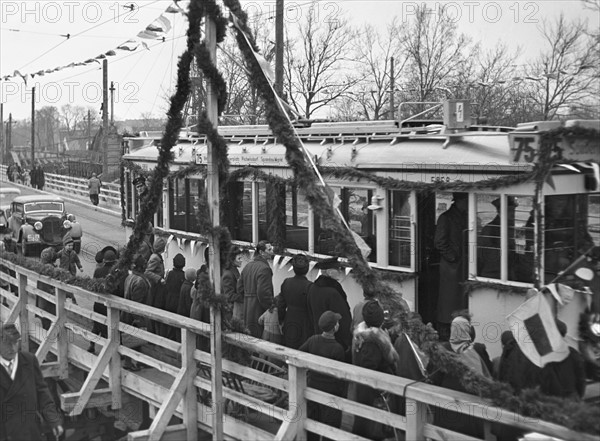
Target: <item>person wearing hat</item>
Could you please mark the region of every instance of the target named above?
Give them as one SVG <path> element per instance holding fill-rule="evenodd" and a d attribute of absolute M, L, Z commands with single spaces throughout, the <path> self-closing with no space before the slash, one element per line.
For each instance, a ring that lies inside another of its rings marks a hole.
<path fill-rule="evenodd" d="M 1 399 L 0 410 L 0 440 L 32 440 L 51 439 L 43 437 L 40 417 L 50 426 L 54 439 L 60 439 L 64 431 L 63 426 L 62 415 L 53 399 L 35 355 L 24 351 L 20 351 L 21 335 L 14 323 L 0 325 L 0 395 Z"/>
<path fill-rule="evenodd" d="M 467 302 L 461 284 L 466 280 L 467 270 L 466 240 L 468 212 L 468 193 L 453 192 L 453 205 L 438 217 L 434 239 L 434 246 L 440 253 L 439 294 L 437 302 L 437 321 L 436 325 L 441 341 L 448 341 L 453 311 L 467 308 Z"/>
<path fill-rule="evenodd" d="M 309 289 L 312 284 L 306 277 L 309 267 L 309 260 L 304 254 L 298 254 L 292 258 L 292 266 L 295 276 L 285 279 L 282 284 L 278 304 L 278 311 L 279 321 L 282 325 L 283 329 L 284 345 L 293 349 L 297 349 L 314 333 L 313 324 L 308 313 L 307 294 Z"/>
<path fill-rule="evenodd" d="M 378 301 L 372 300 L 364 304 L 362 312 L 364 321 L 359 324 L 354 331 L 352 344 L 353 356 L 354 365 L 380 372 L 394 375 L 399 356 L 393 346 L 388 332 L 381 328 L 385 319 L 384 312 Z M 384 430 L 380 423 L 357 416 L 356 415 L 353 428 L 353 433 L 370 439 L 380 439 L 385 438 Z M 369 386 L 358 383 L 356 393 L 356 402 L 372 406 L 381 395 L 378 391 Z"/>
<path fill-rule="evenodd" d="M 244 324 L 254 338 L 261 338 L 263 333 L 263 327 L 258 321 L 259 317 L 271 306 L 274 297 L 272 280 L 273 274 L 269 261 L 272 260 L 274 253 L 272 244 L 266 241 L 260 241 L 256 247 L 254 258 L 251 262 L 246 265 L 242 271 L 237 283 L 237 293 L 244 298 Z"/>
<path fill-rule="evenodd" d="M 496 198 L 491 203 L 495 208 L 497 215 L 487 224 L 482 228 L 477 239 L 477 276 L 500 279 L 501 255 L 501 198 Z M 515 212 L 517 205 L 516 198 L 508 196 L 507 201 L 508 249 L 508 268 L 509 272 L 508 277 L 511 281 L 515 279 L 516 261 L 517 256 L 515 250 Z"/>
<path fill-rule="evenodd" d="M 102 184 L 96 173 L 92 173 L 91 177 L 88 181 L 88 186 L 89 196 L 92 203 L 96 207 L 99 203 L 99 196 Z"/>
<path fill-rule="evenodd" d="M 81 249 L 81 239 L 83 234 L 81 224 L 77 220 L 75 214 L 68 214 L 67 219 L 70 223 L 70 227 L 69 232 L 74 241 L 74 245 L 73 248 L 78 255 Z"/>
<path fill-rule="evenodd" d="M 75 277 L 77 273 L 77 269 L 83 271 L 82 265 L 78 255 L 73 249 L 73 239 L 69 235 L 65 235 L 63 239 L 63 247 L 56 255 L 55 259 L 59 259 L 59 268 L 60 268 L 69 272 Z"/>
<path fill-rule="evenodd" d="M 144 275 L 150 283 L 151 287 L 146 303 L 148 306 L 152 306 L 160 309 L 164 309 L 166 298 L 166 286 L 164 261 L 162 255 L 166 247 L 166 242 L 164 238 L 159 237 L 154 241 L 153 248 L 153 252 L 148 261 Z M 148 320 L 148 331 L 155 333 L 159 333 L 157 322 L 153 320 Z"/>
<path fill-rule="evenodd" d="M 103 263 L 101 267 L 96 268 L 93 274 L 93 279 L 101 279 L 106 278 L 116 263 L 117 259 L 116 253 L 107 247 L 104 252 L 100 251 L 103 257 Z M 107 326 L 96 321 L 94 321 L 92 333 L 107 338 Z M 93 311 L 99 314 L 106 316 L 107 314 L 107 308 L 105 304 L 96 301 L 93 306 Z M 87 351 L 91 353 L 95 353 L 95 342 L 91 341 Z"/>
<path fill-rule="evenodd" d="M 240 275 L 239 269 L 243 262 L 243 253 L 242 249 L 236 246 L 233 246 L 228 253 L 227 260 L 221 278 L 221 291 L 224 296 L 232 306 L 232 317 L 237 320 L 243 321 L 243 296 L 239 295 L 237 291 L 237 285 Z"/>
<path fill-rule="evenodd" d="M 352 341 L 351 323 L 352 319 L 349 305 L 347 301 L 347 296 L 339 282 L 342 278 L 344 274 L 341 265 L 335 257 L 315 264 L 315 268 L 321 270 L 322 273 L 308 289 L 307 301 L 309 316 L 313 324 L 313 329 L 315 334 L 319 333 L 318 321 L 323 312 L 330 310 L 335 312 L 341 315 L 340 324 L 340 328 L 336 335 L 336 339 L 344 348 L 347 354 L 347 360 L 350 360 L 350 349 Z"/>
<path fill-rule="evenodd" d="M 185 273 L 183 269 L 186 264 L 186 259 L 181 253 L 177 253 L 173 259 L 173 269 L 168 271 L 165 278 L 166 294 L 163 309 L 173 313 L 177 313 L 179 302 L 179 298 L 182 284 L 185 280 Z M 161 336 L 180 342 L 180 329 L 172 326 L 161 323 L 159 327 Z"/>
<path fill-rule="evenodd" d="M 335 335 L 340 328 L 341 315 L 335 312 L 329 310 L 322 313 L 318 321 L 318 325 L 321 332 L 310 337 L 298 349 L 301 351 L 322 357 L 343 362 L 345 361 L 345 351 L 341 344 L 335 339 Z M 307 386 L 313 388 L 326 392 L 339 397 L 343 397 L 345 393 L 345 382 L 340 379 L 316 372 L 308 371 Z M 309 401 L 307 405 L 308 409 L 308 417 L 315 420 L 337 428 L 339 428 L 341 423 L 341 411 L 320 403 Z M 308 440 L 319 440 L 319 435 L 308 432 Z"/>

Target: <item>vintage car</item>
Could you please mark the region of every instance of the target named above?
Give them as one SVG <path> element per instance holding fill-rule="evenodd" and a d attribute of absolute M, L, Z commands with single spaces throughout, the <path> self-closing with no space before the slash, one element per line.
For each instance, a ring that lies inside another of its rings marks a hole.
<path fill-rule="evenodd" d="M 8 221 L 10 217 L 10 209 L 13 199 L 21 194 L 20 189 L 13 187 L 6 187 L 2 186 L 0 189 L 0 233 L 5 232 L 8 228 Z"/>
<path fill-rule="evenodd" d="M 63 224 L 67 216 L 64 200 L 58 196 L 48 195 L 29 195 L 16 197 L 11 204 L 11 215 L 9 219 L 9 226 L 13 243 L 24 256 L 34 252 L 38 253 L 47 246 L 61 246 L 65 230 Z"/>

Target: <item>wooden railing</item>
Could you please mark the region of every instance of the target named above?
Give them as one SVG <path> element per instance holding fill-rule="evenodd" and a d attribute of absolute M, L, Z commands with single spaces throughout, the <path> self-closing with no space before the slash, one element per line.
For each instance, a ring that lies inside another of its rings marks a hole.
<path fill-rule="evenodd" d="M 257 355 L 259 361 L 266 357 L 288 374 L 281 376 L 252 364 L 247 365 L 223 359 L 222 401 L 213 400 L 211 408 L 197 396 L 219 397 L 215 382 L 207 374 L 213 361 L 210 354 L 197 349 L 196 336 L 210 336 L 211 328 L 208 324 L 109 295 L 99 295 L 46 277 L 2 259 L 1 318 L 3 322 L 19 322 L 22 334 L 31 336 L 23 339 L 23 349 L 28 350 L 33 342 L 39 345 L 36 354 L 41 364 L 49 352 L 53 353 L 55 361 L 41 365 L 45 376 L 65 378 L 71 365 L 88 372 L 80 391 L 61 395 L 61 406 L 71 415 L 79 415 L 87 407 L 119 409 L 123 404 L 124 392 L 149 403 L 153 420 L 150 429 L 128 433 L 129 440 L 187 439 L 196 441 L 198 429 L 215 432 L 212 416 L 219 408 L 224 414 L 219 424 L 225 439 L 243 439 L 306 440 L 306 430 L 334 439 L 364 440 L 342 428 L 336 428 L 307 418 L 307 400 L 336 407 L 347 414 L 374 420 L 404 431 L 407 440 L 475 439 L 432 424 L 430 409 L 441 407 L 480 418 L 486 427 L 486 439 L 493 439 L 490 430 L 492 423 L 499 423 L 564 439 L 599 440 L 597 436 L 575 432 L 558 425 L 531 419 L 493 406 L 485 399 L 338 362 L 290 349 L 239 333 L 224 333 L 223 342 Z M 406 399 L 406 417 L 307 387 L 307 371 L 319 372 L 342 380 L 364 384 Z M 120 314 L 123 310 L 181 329 L 181 343 L 120 323 Z M 120 344 L 125 334 L 145 340 L 160 353 L 178 354 L 178 361 L 166 361 Z M 122 369 L 121 355 L 155 369 L 152 375 Z M 272 391 L 281 399 L 268 402 L 259 394 L 252 393 L 250 385 Z M 90 332 L 92 321 L 108 325 L 108 338 L 102 338 Z M 35 306 L 38 297 L 56 304 L 56 314 L 51 314 Z M 91 311 L 92 302 L 102 302 L 109 308 L 107 317 Z M 40 330 L 34 315 L 50 319 L 53 323 L 48 331 Z M 103 347 L 98 355 L 89 353 L 85 349 L 90 340 Z M 55 293 L 49 293 L 37 288 L 39 282 L 47 284 Z M 168 425 L 174 415 L 182 420 L 180 424 Z M 109 387 L 96 388 L 102 379 Z M 77 305 L 68 299 L 75 296 Z"/>
<path fill-rule="evenodd" d="M 64 194 L 75 198 L 89 201 L 88 180 L 86 179 L 49 173 L 45 173 L 45 189 Z M 121 199 L 120 186 L 117 184 L 103 182 L 99 198 L 101 204 L 108 204 L 116 209 L 120 209 Z M 0 165 L 0 180 L 7 182 L 8 180 L 6 175 L 7 165 Z"/>

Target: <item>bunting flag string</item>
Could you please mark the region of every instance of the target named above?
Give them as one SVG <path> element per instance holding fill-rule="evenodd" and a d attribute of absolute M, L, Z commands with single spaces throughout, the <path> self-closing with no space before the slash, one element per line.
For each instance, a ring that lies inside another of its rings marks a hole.
<path fill-rule="evenodd" d="M 192 257 L 196 254 L 195 253 L 196 240 L 192 239 L 190 241 L 190 253 Z"/>
<path fill-rule="evenodd" d="M 292 256 L 283 256 L 280 263 L 280 269 L 282 269 L 289 263 L 292 258 Z M 290 266 L 291 269 L 293 269 L 293 266 Z"/>
<path fill-rule="evenodd" d="M 1 78 L 5 81 L 9 81 L 12 78 L 20 77 L 27 87 L 28 79 L 46 75 L 66 69 L 76 67 L 85 66 L 95 62 L 100 63 L 101 60 L 111 56 L 116 56 L 119 51 L 126 51 L 133 52 L 137 50 L 141 47 L 146 50 L 150 50 L 149 46 L 144 40 L 161 40 L 165 42 L 166 36 L 172 28 L 172 20 L 166 14 L 173 14 L 177 13 L 186 15 L 182 8 L 174 2 L 174 5 L 171 5 L 143 30 L 139 32 L 135 38 L 129 39 L 115 48 L 82 62 L 73 62 L 67 65 L 56 67 L 52 69 L 43 69 L 36 72 L 22 74 L 19 70 L 15 70 L 12 75 L 6 75 Z"/>

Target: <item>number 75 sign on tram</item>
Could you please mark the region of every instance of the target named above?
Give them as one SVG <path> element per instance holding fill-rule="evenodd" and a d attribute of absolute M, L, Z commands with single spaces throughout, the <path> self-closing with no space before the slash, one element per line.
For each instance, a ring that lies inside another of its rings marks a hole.
<path fill-rule="evenodd" d="M 556 160 L 563 160 L 586 162 L 600 162 L 600 139 L 596 137 L 562 137 L 551 140 L 550 150 L 551 150 L 550 158 Z M 514 163 L 533 163 L 537 162 L 540 152 L 542 140 L 542 135 L 538 133 L 533 133 L 521 132 L 519 133 L 509 133 L 509 139 L 511 154 L 511 161 Z"/>

